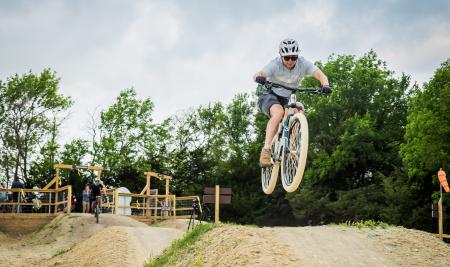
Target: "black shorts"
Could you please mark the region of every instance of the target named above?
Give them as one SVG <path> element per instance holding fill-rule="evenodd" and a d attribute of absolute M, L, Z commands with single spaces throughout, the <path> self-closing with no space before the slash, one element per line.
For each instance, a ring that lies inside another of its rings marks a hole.
<path fill-rule="evenodd" d="M 283 107 L 288 104 L 289 100 L 290 99 L 282 97 L 271 93 L 267 93 L 269 94 L 264 94 L 259 97 L 258 99 L 258 103 L 257 103 L 259 111 L 263 112 L 265 114 L 270 117 L 270 110 L 271 106 L 275 104 L 279 104 Z"/>

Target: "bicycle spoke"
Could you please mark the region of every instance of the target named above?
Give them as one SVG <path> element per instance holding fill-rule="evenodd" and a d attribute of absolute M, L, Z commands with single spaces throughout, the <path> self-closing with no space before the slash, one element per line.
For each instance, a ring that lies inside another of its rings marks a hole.
<path fill-rule="evenodd" d="M 299 156 L 301 135 L 300 128 L 300 123 L 296 120 L 291 127 L 290 131 L 289 146 L 289 151 L 285 157 L 286 164 L 285 168 L 285 182 L 290 185 L 293 181 L 296 174 L 298 163 Z"/>

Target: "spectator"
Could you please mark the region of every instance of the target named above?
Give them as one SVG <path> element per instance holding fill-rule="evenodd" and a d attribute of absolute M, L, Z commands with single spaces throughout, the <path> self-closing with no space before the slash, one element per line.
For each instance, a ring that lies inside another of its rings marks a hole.
<path fill-rule="evenodd" d="M 37 192 L 33 192 L 32 195 L 32 201 L 34 205 L 33 206 L 32 211 L 36 213 L 41 209 L 42 205 L 42 203 L 40 199 L 41 197 L 41 193 Z M 38 190 L 40 189 L 36 186 L 34 186 L 33 189 Z"/>
<path fill-rule="evenodd" d="M 14 180 L 11 187 L 13 189 L 22 189 L 24 188 L 24 184 L 20 181 L 18 177 L 16 176 L 14 179 Z M 13 196 L 12 201 L 14 203 L 19 203 L 20 201 L 20 196 L 21 192 L 13 192 Z M 16 211 L 16 205 L 13 205 L 13 209 L 12 211 L 14 214 L 17 210 L 18 213 L 20 213 L 20 203 Z"/>
<path fill-rule="evenodd" d="M 3 191 L 1 191 L 0 194 L 0 202 L 6 202 L 7 200 L 7 193 Z M 0 183 L 0 189 L 5 189 L 5 187 L 3 183 Z M 0 204 L 0 212 L 2 209 L 2 204 Z"/>
<path fill-rule="evenodd" d="M 89 185 L 87 185 L 86 184 L 85 189 L 83 192 L 82 200 L 83 198 L 82 207 L 83 207 L 82 210 L 83 213 L 89 213 L 90 207 L 90 190 Z"/>

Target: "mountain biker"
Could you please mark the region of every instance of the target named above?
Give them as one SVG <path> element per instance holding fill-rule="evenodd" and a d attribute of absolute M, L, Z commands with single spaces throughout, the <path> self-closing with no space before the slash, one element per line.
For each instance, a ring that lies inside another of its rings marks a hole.
<path fill-rule="evenodd" d="M 312 76 L 320 82 L 322 87 L 321 93 L 326 94 L 331 93 L 332 89 L 330 88 L 327 76 L 317 67 L 310 61 L 299 55 L 300 53 L 299 46 L 296 40 L 288 38 L 282 41 L 279 46 L 279 53 L 280 57 L 278 57 L 269 62 L 264 68 L 253 76 L 254 81 L 263 85 L 267 80 L 276 83 L 289 87 L 297 87 L 305 76 Z M 269 92 L 264 92 L 258 99 L 258 109 L 270 118 L 267 124 L 265 140 L 260 157 L 260 163 L 261 167 L 266 167 L 271 165 L 271 141 L 276 133 L 278 126 L 284 115 L 284 107 L 288 102 L 292 92 L 286 89 L 273 87 Z M 297 101 L 296 106 L 297 110 L 304 111 L 303 105 Z"/>
<path fill-rule="evenodd" d="M 91 194 L 92 198 L 91 211 L 94 211 L 94 208 L 97 200 L 97 198 L 100 202 L 99 204 L 101 205 L 101 194 L 106 195 L 106 187 L 102 181 L 97 177 L 96 177 L 90 187 Z"/>

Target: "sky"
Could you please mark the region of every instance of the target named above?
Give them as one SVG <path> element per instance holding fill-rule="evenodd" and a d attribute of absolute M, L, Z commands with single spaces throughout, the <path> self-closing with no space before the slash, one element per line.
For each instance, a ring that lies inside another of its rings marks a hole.
<path fill-rule="evenodd" d="M 349 54 L 360 56 L 373 49 L 395 74 L 407 73 L 420 84 L 429 80 L 440 64 L 450 57 L 450 0 L 430 1 L 400 0 L 361 1 L 340 0 L 332 1 L 259 0 L 255 1 L 215 0 L 116 1 L 112 0 L 58 1 L 14 1 L 0 0 L 0 81 L 16 73 L 23 74 L 29 71 L 39 73 L 46 68 L 54 70 L 60 78 L 60 92 L 74 100 L 68 118 L 64 122 L 61 135 L 64 142 L 76 137 L 88 138 L 87 129 L 91 114 L 95 114 L 111 105 L 121 90 L 134 87 L 140 99 L 150 98 L 155 105 L 153 118 L 156 123 L 181 111 L 218 101 L 228 103 L 238 93 L 252 93 L 255 87 L 252 76 L 278 54 L 278 46 L 281 40 L 288 37 L 298 40 L 302 55 L 312 61 L 326 61 L 331 54 Z"/>

